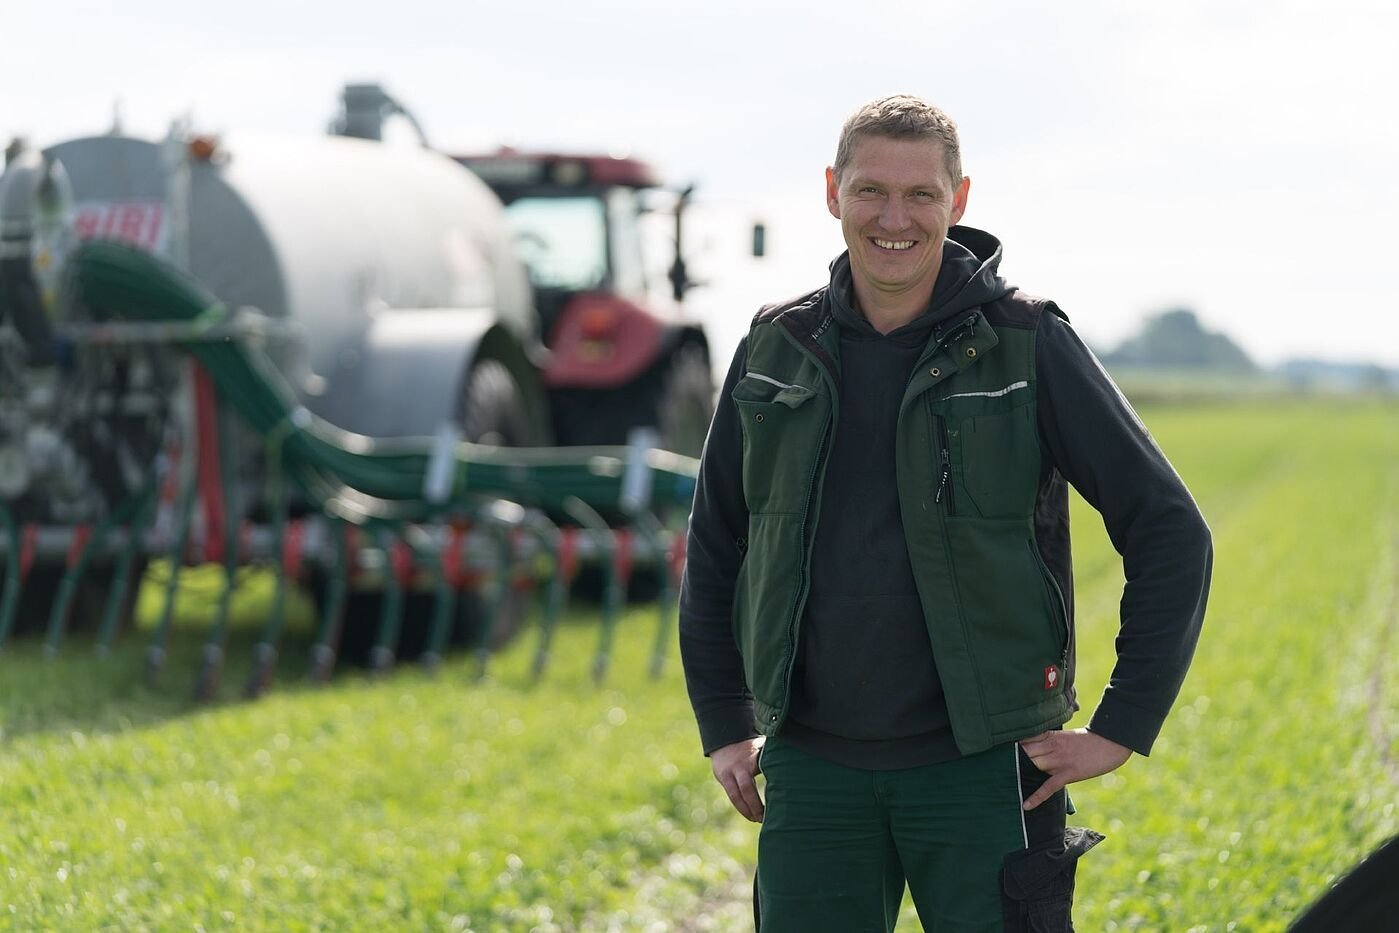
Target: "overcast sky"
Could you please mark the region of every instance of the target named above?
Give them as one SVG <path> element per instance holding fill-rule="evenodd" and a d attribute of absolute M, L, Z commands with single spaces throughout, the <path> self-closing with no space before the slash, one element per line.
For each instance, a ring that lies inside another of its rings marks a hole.
<path fill-rule="evenodd" d="M 816 286 L 841 244 L 838 225 L 825 211 L 821 177 L 843 118 L 862 102 L 891 92 L 915 93 L 937 102 L 959 121 L 972 194 L 965 222 L 994 232 L 1006 246 L 1002 271 L 1014 284 L 1058 300 L 1088 339 L 1109 347 L 1155 310 L 1187 305 L 1267 363 L 1295 354 L 1399 363 L 1399 316 L 1390 279 L 1399 197 L 1399 4 L 1345 0 L 1329 2 L 1025 2 L 701 3 L 594 0 L 588 4 L 251 0 L 216 6 L 171 0 L 71 1 L 61 6 L 3 0 L 0 21 L 0 135 L 24 134 L 41 144 L 108 129 L 118 99 L 127 131 L 158 137 L 173 116 L 189 112 L 206 129 L 308 134 L 325 129 L 344 81 L 378 80 L 414 110 L 435 145 L 448 150 L 510 144 L 571 149 L 623 149 L 650 159 L 674 182 L 699 182 L 695 266 L 712 285 L 694 299 L 727 349 L 757 304 Z M 773 254 L 760 263 L 745 256 L 748 224 L 766 220 Z"/>

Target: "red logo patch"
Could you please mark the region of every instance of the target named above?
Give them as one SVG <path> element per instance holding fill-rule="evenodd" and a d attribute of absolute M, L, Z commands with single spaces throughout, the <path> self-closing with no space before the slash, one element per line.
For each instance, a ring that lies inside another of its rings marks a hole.
<path fill-rule="evenodd" d="M 1051 665 L 1044 668 L 1044 689 L 1048 691 L 1053 689 L 1057 686 L 1059 675 L 1057 666 Z"/>

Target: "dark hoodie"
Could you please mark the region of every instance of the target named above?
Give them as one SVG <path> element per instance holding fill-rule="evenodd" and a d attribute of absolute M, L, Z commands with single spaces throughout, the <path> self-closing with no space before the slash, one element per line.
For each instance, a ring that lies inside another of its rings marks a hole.
<path fill-rule="evenodd" d="M 943 692 L 904 540 L 895 473 L 895 431 L 900 404 L 914 366 L 938 321 L 998 298 L 1009 289 L 996 273 L 999 254 L 992 239 L 985 263 L 963 244 L 948 238 L 930 304 L 920 317 L 886 334 L 880 334 L 856 307 L 848 253 L 834 261 L 826 304 L 840 326 L 841 388 L 837 426 L 831 440 L 811 561 L 810 588 L 801 627 L 789 715 L 780 737 L 822 758 L 855 767 L 886 769 L 920 766 L 958 757 Z"/>

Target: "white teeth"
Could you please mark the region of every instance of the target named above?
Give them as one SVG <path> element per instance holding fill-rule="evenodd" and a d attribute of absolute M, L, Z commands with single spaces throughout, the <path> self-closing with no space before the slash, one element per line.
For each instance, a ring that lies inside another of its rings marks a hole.
<path fill-rule="evenodd" d="M 910 248 L 914 245 L 914 241 L 894 241 L 874 239 L 874 243 L 878 246 L 885 249 L 902 250 Z"/>

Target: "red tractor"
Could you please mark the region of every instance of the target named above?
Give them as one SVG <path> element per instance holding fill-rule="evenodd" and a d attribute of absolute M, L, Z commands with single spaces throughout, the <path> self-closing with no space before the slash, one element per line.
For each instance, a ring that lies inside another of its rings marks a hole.
<path fill-rule="evenodd" d="M 680 302 L 694 283 L 688 278 L 682 252 L 683 214 L 693 189 L 678 190 L 673 201 L 675 254 L 668 275 L 673 302 L 656 302 L 647 281 L 641 224 L 648 194 L 662 186 L 651 166 L 632 158 L 524 152 L 504 148 L 489 154 L 452 156 L 487 184 L 505 206 L 505 218 L 532 285 L 542 345 L 530 353 L 549 403 L 548 437 L 559 446 L 623 444 L 634 427 L 655 427 L 665 448 L 694 457 L 700 453 L 711 413 L 714 393 L 708 344 L 699 323 L 684 313 Z M 344 92 L 344 111 L 334 130 L 343 135 L 380 140 L 387 116 L 402 115 L 417 128 L 416 120 L 377 85 L 349 85 Z M 521 418 L 506 379 L 479 372 L 466 397 L 481 426 L 513 423 Z M 490 441 L 488 435 L 467 423 L 465 435 Z M 516 436 L 498 439 L 520 444 Z"/>

